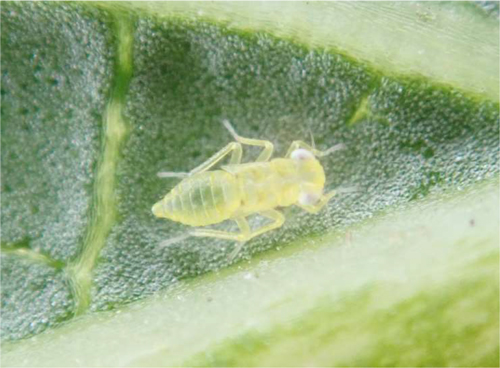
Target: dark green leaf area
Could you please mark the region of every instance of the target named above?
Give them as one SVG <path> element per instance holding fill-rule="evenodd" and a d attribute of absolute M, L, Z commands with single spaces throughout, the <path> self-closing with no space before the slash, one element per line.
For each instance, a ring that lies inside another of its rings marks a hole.
<path fill-rule="evenodd" d="M 229 119 L 242 136 L 272 140 L 276 149 L 275 157 L 282 156 L 290 143 L 298 139 L 310 141 L 310 130 L 319 148 L 326 148 L 342 141 L 348 148 L 323 159 L 329 189 L 340 187 L 358 187 L 358 193 L 339 195 L 318 215 L 311 215 L 294 208 L 283 209 L 288 221 L 282 228 L 247 243 L 240 256 L 246 256 L 292 242 L 301 237 L 335 231 L 387 209 L 451 186 L 465 186 L 498 174 L 498 105 L 478 100 L 444 86 L 436 86 L 421 78 L 406 79 L 384 76 L 346 57 L 322 50 L 310 50 L 287 41 L 276 39 L 266 34 L 248 34 L 201 22 L 163 21 L 145 18 L 138 21 L 134 42 L 134 72 L 127 99 L 126 116 L 130 129 L 119 166 L 119 222 L 113 229 L 95 274 L 94 309 L 107 309 L 116 304 L 135 300 L 182 279 L 220 268 L 228 264 L 227 256 L 235 246 L 231 242 L 208 239 L 186 239 L 162 249 L 160 241 L 185 233 L 189 228 L 179 224 L 154 218 L 151 213 L 151 205 L 164 196 L 178 181 L 156 178 L 157 171 L 188 171 L 207 159 L 232 139 L 221 124 L 221 119 Z M 244 160 L 255 158 L 256 149 L 245 147 Z M 229 224 L 220 228 L 236 230 Z M 256 227 L 261 219 L 251 219 Z"/>
<path fill-rule="evenodd" d="M 2 264 L 1 271 L 2 286 L 1 291 L 1 314 L 2 320 L 1 327 L 2 341 L 18 340 L 27 336 L 39 333 L 51 326 L 54 326 L 65 320 L 69 319 L 73 316 L 74 304 L 67 281 L 62 271 L 42 263 L 34 262 L 30 259 L 16 255 L 2 255 L 1 260 Z"/>
<path fill-rule="evenodd" d="M 1 44 L 2 48 L 1 130 L 2 178 L 2 241 L 12 246 L 23 244 L 32 249 L 40 249 L 53 258 L 65 261 L 76 254 L 88 223 L 92 202 L 94 175 L 100 149 L 102 117 L 110 83 L 110 69 L 112 65 L 111 40 L 107 16 L 97 11 L 88 11 L 71 6 L 42 3 L 19 3 L 7 2 L 2 4 Z"/>
<path fill-rule="evenodd" d="M 344 139 L 352 148 L 352 161 L 342 165 L 338 174 L 358 178 L 354 180 L 371 192 L 369 196 L 376 206 L 380 208 L 424 197 L 429 192 L 451 187 L 464 187 L 480 180 L 493 177 L 498 173 L 499 135 L 499 124 L 498 105 L 487 101 L 477 101 L 449 88 L 430 85 L 426 81 L 412 80 L 396 80 L 387 78 L 383 78 L 379 87 L 367 99 L 367 121 L 360 120 L 349 132 L 352 136 Z M 353 144 L 348 143 L 352 138 Z"/>

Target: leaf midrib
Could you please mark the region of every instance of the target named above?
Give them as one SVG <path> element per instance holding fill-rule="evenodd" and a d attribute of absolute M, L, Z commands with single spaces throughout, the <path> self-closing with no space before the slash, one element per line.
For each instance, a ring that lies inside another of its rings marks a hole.
<path fill-rule="evenodd" d="M 93 195 L 93 212 L 90 224 L 79 254 L 74 261 L 69 264 L 67 270 L 70 278 L 70 282 L 75 303 L 75 315 L 80 315 L 86 312 L 91 302 L 92 273 L 99 255 L 114 224 L 117 216 L 116 179 L 117 168 L 119 160 L 120 150 L 126 138 L 129 129 L 123 115 L 126 95 L 132 74 L 133 23 L 131 19 L 117 15 L 114 20 L 114 28 L 117 45 L 117 54 L 115 66 L 115 74 L 110 97 L 105 112 L 103 122 L 104 136 L 102 154 L 97 166 L 97 173 Z"/>

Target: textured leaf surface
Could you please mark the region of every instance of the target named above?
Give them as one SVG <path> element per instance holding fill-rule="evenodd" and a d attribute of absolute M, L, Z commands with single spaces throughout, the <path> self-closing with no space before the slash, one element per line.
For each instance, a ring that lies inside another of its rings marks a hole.
<path fill-rule="evenodd" d="M 2 205 L 1 214 L 2 238 L 2 338 L 16 339 L 38 332 L 57 322 L 71 317 L 74 310 L 74 296 L 70 291 L 63 271 L 64 265 L 77 255 L 87 232 L 92 211 L 93 189 L 95 185 L 95 170 L 99 159 L 102 136 L 102 117 L 111 83 L 113 60 L 113 40 L 109 25 L 109 15 L 92 9 L 70 11 L 45 4 L 13 4 L 2 4 L 2 111 L 2 167 Z"/>
<path fill-rule="evenodd" d="M 394 5 L 386 15 L 378 8 L 353 5 L 288 5 L 280 22 L 272 5 L 211 4 L 56 4 L 4 3 L 2 12 L 2 335 L 8 363 L 19 365 L 127 365 L 131 364 L 270 365 L 487 365 L 497 362 L 498 328 L 498 218 L 497 196 L 499 163 L 498 50 L 498 19 L 470 5 Z M 149 208 L 176 183 L 156 178 L 156 171 L 186 171 L 198 165 L 231 139 L 219 122 L 228 118 L 241 135 L 273 140 L 280 156 L 293 139 L 308 139 L 311 130 L 319 148 L 342 142 L 349 148 L 323 160 L 330 188 L 359 186 L 360 192 L 336 197 L 319 216 L 307 215 L 294 208 L 285 209 L 285 227 L 249 242 L 235 261 L 239 266 L 225 271 L 234 243 L 206 239 L 188 239 L 163 249 L 159 243 L 186 230 L 182 225 L 153 218 Z M 463 321 L 467 332 L 454 332 L 443 327 L 443 354 L 424 359 L 433 345 L 424 345 L 418 334 L 428 337 L 431 331 L 403 327 L 418 321 L 429 324 Z M 352 338 L 344 357 L 333 358 L 332 352 L 343 348 L 333 338 L 313 352 L 322 334 L 344 335 Z M 339 32 L 348 19 L 358 19 L 360 36 L 340 41 Z M 392 39 L 379 43 L 388 30 L 368 28 L 370 13 L 376 19 L 371 26 L 395 17 Z M 303 23 L 291 33 L 294 16 L 304 13 L 317 20 L 309 36 Z M 78 315 L 85 317 L 25 342 L 15 342 Z M 151 336 L 136 349 L 126 348 L 120 336 Z M 259 277 L 260 290 L 244 293 L 251 277 L 275 272 L 277 277 Z M 408 345 L 416 354 L 406 356 L 398 353 L 402 334 L 409 334 Z M 117 348 L 98 351 L 95 346 L 116 336 Z M 423 36 L 415 41 L 400 23 L 403 19 Z M 347 243 L 355 242 L 355 258 L 343 259 Z M 451 359 L 452 352 L 466 347 L 475 354 Z M 274 305 L 284 305 L 280 321 L 272 322 Z M 292 349 L 300 355 L 287 362 L 279 351 Z M 54 353 L 70 350 L 73 343 L 87 355 Z M 427 208 L 442 215 L 429 218 L 418 215 Z M 353 353 L 364 344 L 371 348 L 360 358 Z M 206 320 L 204 336 L 196 332 L 201 319 Z M 472 342 L 474 336 L 484 336 L 484 348 Z M 325 33 L 334 18 L 343 23 Z M 459 289 L 460 283 L 476 292 L 463 294 Z M 457 193 L 465 188 L 471 193 L 465 200 Z M 349 310 L 346 326 L 340 325 L 345 309 Z M 391 325 L 395 334 L 376 332 Z M 428 291 L 423 280 L 436 277 Z M 229 304 L 243 308 L 240 316 L 235 308 L 227 313 Z M 217 290 L 217 304 L 214 297 L 203 288 Z M 472 36 L 465 31 L 476 25 L 477 34 Z M 307 297 L 301 297 L 308 284 L 312 291 Z M 449 38 L 431 37 L 441 30 Z M 258 321 L 258 331 L 252 331 L 252 319 Z M 394 343 L 394 355 L 383 353 Z M 442 228 L 456 236 L 440 236 Z M 390 287 L 397 280 L 407 286 Z M 413 306 L 419 310 L 413 314 L 405 310 Z M 351 337 L 360 329 L 365 337 Z M 130 308 L 124 304 L 142 299 Z"/>

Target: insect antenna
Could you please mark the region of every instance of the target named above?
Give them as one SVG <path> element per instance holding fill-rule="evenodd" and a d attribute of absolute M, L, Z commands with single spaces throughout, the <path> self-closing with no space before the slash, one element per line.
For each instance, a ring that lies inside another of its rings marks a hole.
<path fill-rule="evenodd" d="M 229 132 L 233 137 L 236 140 L 238 140 L 239 136 L 236 132 L 234 128 L 229 121 L 230 120 L 224 119 L 222 122 L 224 126 Z"/>
<path fill-rule="evenodd" d="M 324 151 L 322 156 L 325 156 L 337 151 L 342 150 L 346 148 L 346 145 L 342 143 L 340 143 L 331 147 L 325 151 Z"/>
<path fill-rule="evenodd" d="M 335 191 L 340 194 L 347 194 L 352 193 L 363 192 L 363 191 L 359 186 L 355 185 L 356 186 L 348 187 L 341 187 L 336 189 Z"/>
<path fill-rule="evenodd" d="M 319 157 L 323 157 L 340 150 L 346 149 L 346 145 L 342 143 L 335 145 L 324 151 L 319 155 Z M 311 142 L 311 147 L 316 150 L 315 142 L 313 134 L 310 125 L 308 127 L 308 131 L 310 136 Z"/>
<path fill-rule="evenodd" d="M 313 149 L 316 149 L 314 137 L 310 126 L 308 126 L 308 129 L 311 141 L 311 145 Z"/>

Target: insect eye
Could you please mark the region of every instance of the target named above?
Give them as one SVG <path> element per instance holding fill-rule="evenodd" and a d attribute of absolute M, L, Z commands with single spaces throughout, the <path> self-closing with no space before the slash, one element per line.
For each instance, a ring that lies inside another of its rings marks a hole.
<path fill-rule="evenodd" d="M 301 193 L 300 193 L 298 201 L 301 205 L 313 205 L 317 203 L 321 196 L 313 192 L 303 192 Z"/>
<path fill-rule="evenodd" d="M 291 157 L 294 160 L 300 160 L 298 161 L 306 160 L 314 158 L 314 155 L 309 151 L 305 149 L 297 149 L 292 152 Z"/>

